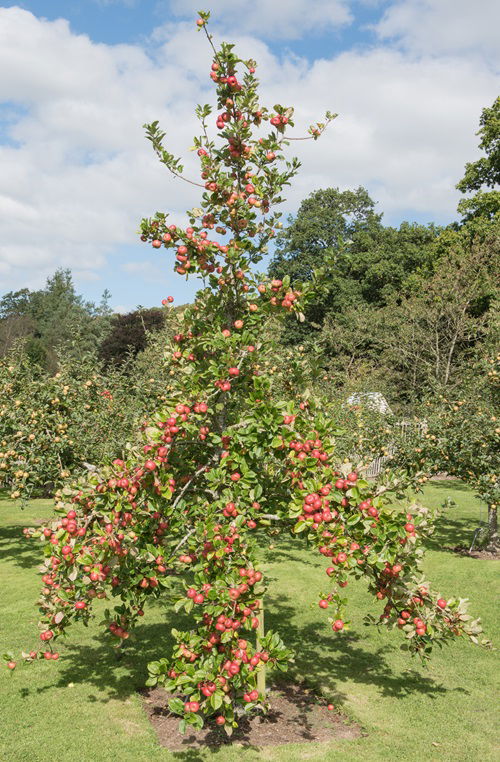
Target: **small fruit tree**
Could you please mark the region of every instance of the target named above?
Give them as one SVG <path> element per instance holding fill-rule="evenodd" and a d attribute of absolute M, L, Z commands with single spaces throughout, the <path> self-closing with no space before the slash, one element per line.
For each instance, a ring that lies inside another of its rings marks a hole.
<path fill-rule="evenodd" d="M 114 387 L 113 377 L 104 378 L 95 368 L 93 356 L 84 354 L 78 359 L 63 360 L 57 373 L 52 375 L 32 364 L 20 344 L 0 360 L 0 484 L 9 488 L 11 499 L 23 501 L 35 495 L 50 495 L 73 474 L 84 471 L 84 462 L 97 462 L 121 452 L 120 444 L 130 435 L 132 424 L 128 410 L 110 389 Z"/>
<path fill-rule="evenodd" d="M 401 437 L 395 430 L 395 450 L 391 465 L 404 467 L 408 475 L 432 475 L 438 472 L 445 472 L 462 480 L 475 491 L 478 498 L 488 506 L 488 513 L 486 537 L 488 547 L 493 550 L 498 548 L 498 531 L 497 508 L 500 501 L 500 421 L 498 416 L 500 355 L 483 358 L 474 367 L 471 375 L 472 379 L 457 395 L 451 396 L 437 395 L 427 402 L 422 409 L 422 416 L 425 421 L 425 432 L 422 436 L 415 427 L 413 436 Z"/>
<path fill-rule="evenodd" d="M 147 410 L 166 399 L 165 393 L 173 371 L 161 359 L 160 343 L 170 339 L 174 332 L 175 314 L 168 300 L 164 300 L 165 328 L 151 337 L 147 348 L 135 358 L 125 356 L 122 368 L 103 368 L 95 354 L 75 344 L 68 344 L 52 355 L 58 366 L 56 374 L 49 372 L 33 363 L 27 353 L 25 342 L 18 342 L 0 361 L 0 486 L 9 490 L 9 497 L 22 503 L 31 497 L 51 495 L 71 477 L 84 473 L 88 467 L 122 455 L 125 444 L 136 436 L 138 425 Z"/>
<path fill-rule="evenodd" d="M 46 557 L 41 598 L 43 658 L 53 658 L 52 644 L 76 620 L 89 620 L 94 598 L 115 599 L 116 605 L 106 611 L 107 630 L 118 645 L 128 638 L 147 602 L 160 596 L 194 618 L 189 631 L 172 630 L 175 646 L 171 658 L 160 657 L 149 665 L 149 686 L 162 682 L 171 693 L 170 709 L 182 716 L 181 725 L 201 726 L 207 716 L 231 732 L 241 711 L 266 707 L 265 667 L 286 670 L 291 654 L 277 633 L 264 630 L 263 603 L 267 583 L 258 564 L 258 536 L 272 526 L 296 538 L 307 537 L 327 562 L 325 586 L 318 599 L 335 634 L 346 627 L 344 589 L 349 577 L 365 578 L 372 593 L 385 604 L 379 623 L 402 629 L 407 650 L 427 656 L 433 644 L 465 632 L 475 642 L 482 628 L 466 614 L 464 601 L 433 593 L 419 571 L 423 537 L 432 525 L 428 511 L 415 505 L 407 514 L 390 506 L 396 484 L 368 485 L 351 466 L 339 471 L 335 457 L 335 437 L 327 410 L 313 400 L 281 401 L 273 399 L 272 375 L 262 369 L 273 349 L 264 329 L 269 316 L 296 314 L 300 320 L 303 305 L 314 296 L 315 281 L 306 288 L 290 283 L 288 279 L 267 281 L 254 277 L 251 268 L 260 260 L 280 215 L 272 210 L 299 167 L 297 160 L 284 160 L 288 128 L 293 126 L 293 109 L 277 104 L 269 111 L 259 101 L 254 61 L 240 61 L 231 45 L 213 50 L 211 73 L 217 96 L 217 139 L 211 138 L 212 107 L 197 106 L 202 135 L 194 143 L 201 164 L 202 200 L 185 229 L 169 223 L 163 212 L 141 222 L 142 239 L 157 249 L 172 251 L 179 275 L 201 274 L 206 284 L 183 316 L 183 325 L 168 353 L 174 374 L 170 399 L 147 420 L 141 447 L 130 446 L 127 456 L 99 469 L 78 486 L 63 488 L 56 497 L 56 517 L 45 527 L 26 531 L 44 544 Z M 182 164 L 163 147 L 164 136 L 156 122 L 145 128 L 158 157 L 177 178 L 183 174 Z M 328 113 L 324 122 L 309 128 L 310 138 L 317 139 L 333 116 Z M 200 12 L 199 29 L 206 32 L 208 14 Z"/>

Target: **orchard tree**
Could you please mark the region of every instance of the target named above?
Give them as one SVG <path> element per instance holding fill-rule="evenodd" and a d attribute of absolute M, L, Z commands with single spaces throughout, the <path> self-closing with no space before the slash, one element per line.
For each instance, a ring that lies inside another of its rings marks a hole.
<path fill-rule="evenodd" d="M 14 347 L 0 363 L 0 482 L 9 487 L 11 499 L 24 501 L 35 495 L 53 494 L 54 489 L 62 485 L 71 475 L 85 470 L 84 463 L 100 463 L 104 458 L 118 455 L 137 424 L 131 402 L 132 395 L 124 394 L 127 388 L 118 374 L 110 375 L 106 378 L 95 369 L 95 355 L 88 354 L 70 359 L 64 357 L 58 364 L 61 370 L 52 375 L 33 365 L 23 346 Z"/>
<path fill-rule="evenodd" d="M 16 344 L 0 362 L 0 484 L 9 489 L 10 498 L 23 502 L 34 496 L 50 495 L 71 476 L 75 477 L 107 459 L 120 456 L 128 442 L 137 439 L 139 426 L 149 412 L 165 401 L 175 370 L 163 360 L 163 348 L 172 335 L 176 323 L 174 311 L 167 302 L 163 309 L 165 326 L 163 330 L 151 336 L 145 349 L 120 368 L 113 367 L 102 368 L 95 353 L 83 352 L 78 342 L 66 343 L 64 354 L 56 355 L 57 373 L 51 374 L 33 364 L 24 342 Z"/>
<path fill-rule="evenodd" d="M 476 363 L 466 385 L 461 389 L 461 394 L 452 396 L 436 395 L 426 402 L 421 411 L 422 417 L 425 421 L 425 433 L 421 435 L 419 427 L 415 427 L 412 435 L 400 435 L 396 426 L 391 433 L 395 452 L 391 463 L 403 468 L 415 478 L 429 476 L 438 472 L 445 472 L 462 480 L 475 491 L 478 498 L 488 506 L 487 534 L 487 548 L 497 551 L 499 543 L 497 511 L 500 500 L 500 420 L 498 416 L 500 397 L 500 355 L 493 355 Z"/>
<path fill-rule="evenodd" d="M 239 59 L 229 43 L 215 48 L 207 31 L 208 13 L 200 13 L 198 25 L 214 50 L 210 74 L 216 89 L 217 116 L 209 105 L 196 107 L 202 133 L 193 143 L 201 163 L 202 197 L 186 228 L 171 224 L 163 212 L 141 222 L 142 238 L 156 249 L 172 251 L 176 273 L 202 275 L 206 285 L 182 315 L 182 326 L 167 354 L 174 373 L 170 398 L 147 420 L 141 448 L 131 446 L 124 457 L 101 467 L 78 485 L 64 487 L 56 497 L 56 516 L 46 526 L 25 532 L 42 542 L 46 556 L 41 600 L 43 653 L 31 652 L 25 658 L 57 658 L 52 645 L 76 620 L 88 621 L 96 597 L 117 602 L 105 612 L 109 635 L 118 645 L 128 638 L 148 602 L 162 595 L 176 610 L 192 615 L 194 625 L 186 631 L 173 630 L 175 645 L 170 659 L 163 655 L 149 665 L 149 685 L 163 684 L 172 695 L 168 707 L 182 717 L 181 724 L 201 727 L 208 716 L 230 733 L 242 712 L 266 708 L 265 668 L 286 669 L 292 654 L 277 633 L 264 630 L 263 605 L 266 581 L 258 563 L 257 538 L 269 528 L 308 538 L 328 564 L 318 606 L 325 611 L 334 635 L 348 627 L 343 589 L 350 578 L 364 578 L 374 596 L 384 604 L 379 623 L 402 631 L 405 649 L 426 657 L 434 646 L 463 633 L 477 643 L 481 625 L 466 614 L 464 600 L 434 593 L 421 574 L 422 538 L 431 529 L 431 513 L 416 505 L 402 513 L 390 505 L 398 481 L 388 476 L 385 484 L 370 485 L 349 465 L 338 468 L 329 410 L 311 399 L 274 400 L 271 375 L 261 361 L 273 353 L 264 327 L 269 317 L 302 316 L 304 307 L 313 299 L 318 275 L 305 286 L 290 283 L 287 277 L 259 281 L 252 273 L 275 230 L 279 215 L 274 209 L 299 167 L 297 159 L 285 160 L 294 109 L 277 103 L 271 110 L 260 103 L 255 61 Z M 163 146 L 163 133 L 156 121 L 145 128 L 158 157 L 177 178 L 183 176 L 183 165 Z M 308 129 L 310 138 L 317 139 L 333 116 L 327 112 L 326 119 Z M 214 121 L 218 137 L 211 137 Z"/>

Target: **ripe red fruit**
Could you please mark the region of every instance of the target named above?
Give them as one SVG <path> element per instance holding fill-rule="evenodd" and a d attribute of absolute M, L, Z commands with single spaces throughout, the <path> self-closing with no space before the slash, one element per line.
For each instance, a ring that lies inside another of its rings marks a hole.
<path fill-rule="evenodd" d="M 10 661 L 7 663 L 7 667 L 11 670 L 15 669 L 16 665 L 16 662 L 14 661 Z"/>
<path fill-rule="evenodd" d="M 329 605 L 327 600 L 326 600 L 323 599 L 319 601 L 319 607 L 324 609 L 328 608 L 328 604 Z"/>
<path fill-rule="evenodd" d="M 236 473 L 231 474 L 230 478 L 233 482 L 240 481 L 238 480 L 242 477 L 241 476 L 238 472 L 234 472 Z"/>
<path fill-rule="evenodd" d="M 220 715 L 216 717 L 215 721 L 217 725 L 221 726 L 225 724 L 225 717 L 224 717 Z"/>
<path fill-rule="evenodd" d="M 339 631 L 343 629 L 344 625 L 343 621 L 339 619 L 340 620 L 336 620 L 333 624 L 332 627 L 335 631 Z"/>
<path fill-rule="evenodd" d="M 240 372 L 238 368 L 236 367 L 233 367 L 229 368 L 228 372 L 230 376 L 234 376 L 234 377 L 238 376 Z"/>
<path fill-rule="evenodd" d="M 149 460 L 145 462 L 144 467 L 149 471 L 154 471 L 156 468 L 156 464 L 154 461 L 150 460 Z"/>
<path fill-rule="evenodd" d="M 333 711 L 334 710 L 334 706 L 333 704 L 329 704 L 328 703 L 327 708 L 329 711 Z"/>
<path fill-rule="evenodd" d="M 415 530 L 415 526 L 411 523 L 406 523 L 404 529 L 409 533 L 413 533 Z"/>
<path fill-rule="evenodd" d="M 448 605 L 446 600 L 441 598 L 437 600 L 437 606 L 442 609 L 445 609 L 447 606 Z"/>
<path fill-rule="evenodd" d="M 86 603 L 83 601 L 76 601 L 74 606 L 76 610 L 84 610 L 86 607 Z"/>

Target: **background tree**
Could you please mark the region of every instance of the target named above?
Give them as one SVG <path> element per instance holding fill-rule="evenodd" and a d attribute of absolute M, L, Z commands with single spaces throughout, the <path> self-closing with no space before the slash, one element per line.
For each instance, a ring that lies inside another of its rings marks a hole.
<path fill-rule="evenodd" d="M 0 357 L 5 356 L 16 339 L 26 338 L 25 351 L 33 363 L 53 372 L 57 370 L 57 351 L 63 343 L 69 341 L 78 341 L 80 352 L 94 351 L 102 341 L 108 330 L 111 311 L 109 304 L 110 293 L 106 290 L 99 305 L 86 301 L 76 293 L 70 270 L 58 269 L 54 275 L 48 278 L 45 288 L 35 291 L 25 289 L 5 294 L 0 301 Z"/>
<path fill-rule="evenodd" d="M 165 312 L 159 308 L 140 308 L 130 313 L 113 315 L 110 321 L 110 328 L 109 332 L 99 347 L 99 356 L 106 366 L 112 365 L 119 366 L 124 365 L 130 357 L 134 357 L 140 352 L 145 350 L 148 342 L 148 335 L 159 331 L 165 327 Z"/>
<path fill-rule="evenodd" d="M 286 272 L 293 278 L 309 280 L 313 268 L 328 262 L 323 278 L 323 289 L 316 303 L 306 310 L 306 321 L 298 326 L 289 321 L 284 336 L 285 341 L 297 343 L 317 340 L 317 331 L 324 322 L 326 315 L 330 315 L 330 326 L 348 309 L 367 306 L 383 306 L 398 295 L 409 276 L 420 268 L 429 266 L 433 253 L 432 244 L 439 232 L 439 227 L 402 223 L 399 229 L 383 226 L 381 222 L 382 214 L 375 214 L 375 205 L 365 189 L 359 188 L 355 191 L 341 191 L 334 189 L 316 191 L 301 204 L 296 218 L 289 218 L 289 225 L 278 235 L 276 252 L 269 266 L 270 277 L 283 277 Z"/>
<path fill-rule="evenodd" d="M 480 119 L 480 128 L 477 134 L 481 138 L 479 147 L 486 155 L 473 162 L 468 162 L 465 166 L 465 174 L 456 187 L 463 193 L 473 192 L 472 196 L 459 202 L 458 211 L 466 220 L 482 217 L 492 219 L 500 212 L 500 96 L 495 99 L 491 107 L 484 107 Z M 483 190 L 484 186 L 492 190 Z"/>
<path fill-rule="evenodd" d="M 488 235 L 481 241 L 478 236 L 471 238 L 468 230 L 451 233 L 444 252 L 437 261 L 432 274 L 418 273 L 413 277 L 406 295 L 401 299 L 395 300 L 380 312 L 374 323 L 378 329 L 378 351 L 381 363 L 392 374 L 393 382 L 398 388 L 400 398 L 408 402 L 417 401 L 431 390 L 448 389 L 461 386 L 470 360 L 481 354 L 481 349 L 488 341 L 495 319 L 500 267 L 500 227 L 491 224 Z"/>
<path fill-rule="evenodd" d="M 381 215 L 377 215 L 374 210 L 375 205 L 365 189 L 361 187 L 354 191 L 341 191 L 337 188 L 316 191 L 303 201 L 295 218 L 289 217 L 287 226 L 277 237 L 275 253 L 268 270 L 270 277 L 283 278 L 287 273 L 292 280 L 307 281 L 311 279 L 313 270 L 333 261 L 340 266 L 340 260 L 348 256 L 346 242 L 352 240 L 358 232 L 365 230 L 372 232 L 380 227 Z M 325 273 L 326 280 L 324 294 L 318 294 L 318 300 L 308 308 L 307 320 L 300 327 L 290 321 L 284 340 L 302 341 L 311 330 L 310 323 L 321 324 L 331 301 L 333 291 L 340 289 L 339 299 L 345 303 L 357 298 L 352 292 L 353 283 L 342 280 L 339 269 Z"/>

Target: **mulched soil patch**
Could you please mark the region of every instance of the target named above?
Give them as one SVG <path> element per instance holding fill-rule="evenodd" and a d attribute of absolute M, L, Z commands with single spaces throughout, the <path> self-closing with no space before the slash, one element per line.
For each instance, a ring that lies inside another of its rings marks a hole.
<path fill-rule="evenodd" d="M 479 549 L 469 552 L 469 548 L 464 546 L 456 546 L 449 549 L 460 555 L 465 556 L 472 558 L 490 560 L 500 560 L 500 550 L 493 551 L 489 551 L 485 549 Z"/>
<path fill-rule="evenodd" d="M 327 710 L 327 702 L 299 684 L 271 690 L 269 697 L 271 708 L 267 715 L 242 716 L 231 737 L 213 723 L 207 724 L 201 731 L 189 727 L 183 736 L 178 729 L 179 717 L 171 714 L 167 706 L 168 694 L 162 687 L 142 691 L 144 707 L 157 734 L 160 744 L 172 751 L 209 747 L 214 748 L 230 744 L 255 747 L 273 746 L 290 743 L 326 742 L 342 739 L 354 739 L 364 735 L 359 727 L 339 712 Z"/>

